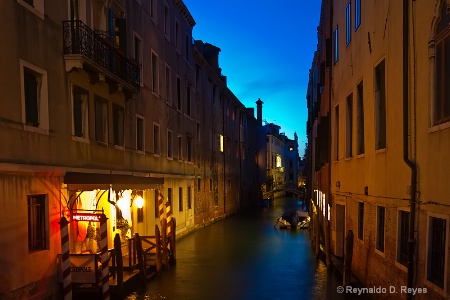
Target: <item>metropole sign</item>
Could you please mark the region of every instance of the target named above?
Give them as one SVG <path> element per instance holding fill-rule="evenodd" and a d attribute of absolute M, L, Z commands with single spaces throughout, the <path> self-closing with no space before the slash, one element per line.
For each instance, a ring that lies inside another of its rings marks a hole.
<path fill-rule="evenodd" d="M 72 220 L 75 221 L 87 221 L 96 222 L 100 222 L 101 218 L 101 214 L 80 213 L 73 213 L 72 216 Z"/>

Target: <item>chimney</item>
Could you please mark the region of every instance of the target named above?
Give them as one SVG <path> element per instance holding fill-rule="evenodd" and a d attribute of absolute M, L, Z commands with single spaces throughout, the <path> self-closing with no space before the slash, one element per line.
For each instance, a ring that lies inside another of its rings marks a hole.
<path fill-rule="evenodd" d="M 263 102 L 260 98 L 256 101 L 257 107 L 257 120 L 259 125 L 262 125 L 262 106 Z"/>

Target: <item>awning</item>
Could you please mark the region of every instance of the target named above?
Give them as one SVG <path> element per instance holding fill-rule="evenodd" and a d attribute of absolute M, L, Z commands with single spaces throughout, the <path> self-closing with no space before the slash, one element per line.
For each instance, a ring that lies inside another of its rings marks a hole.
<path fill-rule="evenodd" d="M 119 174 L 84 173 L 78 172 L 67 172 L 64 177 L 64 182 L 70 190 L 90 190 L 99 189 L 106 190 L 111 187 L 114 190 L 139 189 L 137 190 L 156 189 L 160 185 L 164 184 L 164 178 L 135 176 Z"/>

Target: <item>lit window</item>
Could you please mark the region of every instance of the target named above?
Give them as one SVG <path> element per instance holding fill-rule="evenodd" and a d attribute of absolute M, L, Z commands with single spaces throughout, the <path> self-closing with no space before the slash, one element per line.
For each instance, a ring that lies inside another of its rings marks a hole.
<path fill-rule="evenodd" d="M 223 135 L 219 135 L 219 151 L 222 152 L 224 151 L 224 142 Z"/>
<path fill-rule="evenodd" d="M 338 42 L 338 26 L 336 26 L 334 32 L 334 63 L 337 63 L 339 59 Z"/>

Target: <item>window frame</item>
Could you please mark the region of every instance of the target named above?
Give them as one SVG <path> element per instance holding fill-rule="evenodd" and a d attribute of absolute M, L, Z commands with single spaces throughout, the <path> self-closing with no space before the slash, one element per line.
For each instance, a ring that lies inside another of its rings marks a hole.
<path fill-rule="evenodd" d="M 408 253 L 409 228 L 410 212 L 406 210 L 402 209 L 398 209 L 397 217 L 398 215 L 397 224 L 397 245 L 396 262 L 405 267 L 407 267 Z M 407 217 L 406 223 L 404 219 L 406 213 Z"/>
<path fill-rule="evenodd" d="M 427 230 L 426 265 L 425 278 L 428 282 L 437 287 L 446 291 L 447 287 L 447 282 L 448 272 L 446 266 L 448 259 L 448 243 L 449 221 L 449 217 L 447 216 L 435 213 L 428 213 L 427 218 Z M 439 219 L 445 221 L 445 231 L 444 236 L 445 240 L 443 244 L 444 254 L 443 261 L 445 262 L 441 263 L 437 262 L 434 266 L 430 262 L 431 259 L 436 259 L 436 254 L 431 248 L 430 242 L 432 238 L 432 230 L 433 230 L 431 222 L 432 217 L 434 219 Z M 435 265 L 443 266 L 442 283 L 437 282 L 437 280 L 433 278 L 430 278 L 430 272 L 436 270 Z"/>
<path fill-rule="evenodd" d="M 145 153 L 145 118 L 142 116 L 138 114 L 136 114 L 136 149 L 138 152 Z M 139 149 L 139 131 L 138 120 L 142 120 L 142 128 L 141 137 L 142 149 Z"/>
<path fill-rule="evenodd" d="M 347 2 L 346 9 L 346 46 L 348 46 L 351 42 L 352 37 L 351 22 L 351 0 L 350 0 Z"/>
<path fill-rule="evenodd" d="M 160 126 L 158 123 L 154 122 L 153 125 L 153 151 L 154 155 L 160 155 L 161 153 L 161 141 Z"/>
<path fill-rule="evenodd" d="M 375 247 L 377 251 L 384 254 L 385 250 L 385 239 L 386 217 L 386 207 L 384 206 L 376 206 L 376 234 Z M 382 214 L 380 213 L 383 212 Z"/>
<path fill-rule="evenodd" d="M 19 59 L 20 73 L 22 114 L 22 119 L 23 129 L 27 131 L 37 132 L 39 133 L 49 135 L 49 119 L 48 96 L 48 82 L 47 71 L 44 70 L 24 60 Z M 36 89 L 37 124 L 27 124 L 26 109 L 27 98 L 26 94 L 25 81 L 25 73 L 30 73 L 37 78 Z"/>
<path fill-rule="evenodd" d="M 71 87 L 72 117 L 72 135 L 75 139 L 84 141 L 89 142 L 89 100 L 90 96 L 89 91 L 77 85 L 72 84 Z M 75 107 L 78 100 L 75 94 L 79 95 L 80 99 L 79 116 L 76 108 Z M 81 134 L 78 133 L 78 126 L 81 126 Z M 86 97 L 83 100 L 83 94 Z M 77 125 L 78 121 L 81 124 Z"/>
<path fill-rule="evenodd" d="M 27 212 L 28 234 L 28 253 L 35 253 L 40 251 L 44 251 L 49 249 L 49 229 L 48 194 L 32 194 L 27 196 Z M 38 200 L 36 201 L 40 203 L 29 203 L 33 200 Z M 39 241 L 35 240 L 39 238 Z M 38 238 L 35 236 L 39 236 Z"/>
<path fill-rule="evenodd" d="M 385 59 L 383 59 L 374 67 L 374 90 L 375 112 L 375 144 L 376 150 L 380 150 L 388 148 L 387 147 L 387 104 L 386 67 Z M 382 73 L 380 69 L 382 67 L 383 71 Z"/>

